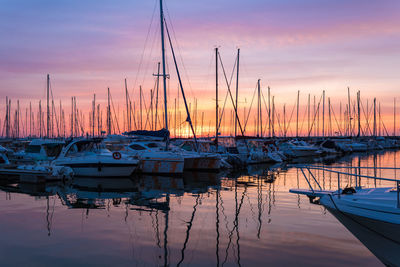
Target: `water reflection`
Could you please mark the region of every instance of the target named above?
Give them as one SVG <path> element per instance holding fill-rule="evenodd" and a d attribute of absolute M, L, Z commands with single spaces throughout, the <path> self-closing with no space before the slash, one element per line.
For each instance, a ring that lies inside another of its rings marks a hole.
<path fill-rule="evenodd" d="M 321 207 L 310 205 L 306 199 L 288 193 L 289 188 L 303 188 L 307 186 L 295 168 L 289 168 L 285 165 L 251 166 L 246 173 L 223 174 L 207 173 L 186 173 L 180 178 L 149 176 L 133 177 L 129 179 L 109 179 L 75 178 L 68 184 L 44 184 L 38 185 L 20 184 L 14 181 L 1 181 L 0 186 L 0 197 L 5 200 L 0 203 L 0 227 L 8 234 L 3 237 L 4 242 L 0 246 L 6 266 L 22 251 L 25 257 L 19 260 L 18 265 L 28 265 L 32 262 L 39 262 L 43 265 L 49 265 L 57 259 L 73 264 L 166 266 L 202 265 L 230 266 L 278 264 L 316 265 L 323 260 L 328 265 L 336 263 L 373 265 L 380 263 L 368 250 L 372 251 L 382 260 L 382 256 L 374 251 L 365 239 L 355 234 L 369 248 L 365 247 L 343 228 L 341 224 Z M 335 166 L 361 166 L 395 165 L 398 158 L 397 152 L 390 151 L 383 154 L 362 154 L 337 160 Z M 316 179 L 327 188 L 334 188 L 336 179 L 326 172 L 315 173 Z M 374 172 L 374 169 L 363 170 L 355 169 L 358 173 Z M 348 181 L 354 184 L 356 180 Z"/>

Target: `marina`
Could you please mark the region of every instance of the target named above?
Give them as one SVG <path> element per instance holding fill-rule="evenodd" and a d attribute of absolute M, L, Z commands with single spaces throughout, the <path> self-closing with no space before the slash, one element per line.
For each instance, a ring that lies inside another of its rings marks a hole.
<path fill-rule="evenodd" d="M 400 266 L 400 136 L 397 113 L 398 69 L 398 4 L 388 2 L 327 1 L 323 3 L 302 1 L 188 1 L 166 0 L 140 1 L 35 1 L 5 1 L 0 30 L 0 70 L 1 87 L 0 128 L 0 266 L 339 266 Z"/>
<path fill-rule="evenodd" d="M 208 173 L 200 172 L 184 172 L 182 177 L 150 176 L 142 175 L 129 178 L 109 178 L 75 177 L 66 183 L 58 182 L 34 184 L 2 179 L 0 189 L 1 227 L 3 231 L 1 246 L 3 264 L 9 265 L 46 265 L 57 260 L 67 265 L 103 265 L 116 264 L 121 266 L 134 265 L 192 265 L 196 266 L 213 265 L 255 265 L 274 264 L 321 265 L 317 262 L 323 259 L 327 266 L 336 265 L 338 260 L 344 265 L 378 266 L 386 259 L 398 261 L 398 249 L 375 237 L 367 234 L 361 235 L 364 230 L 358 226 L 349 227 L 321 206 L 310 203 L 308 198 L 288 192 L 295 188 L 299 190 L 309 187 L 298 167 L 281 165 L 253 166 L 241 174 Z M 389 177 L 398 177 L 398 169 L 387 169 L 388 166 L 399 166 L 400 152 L 391 150 L 380 152 L 351 154 L 332 161 L 325 168 L 362 168 L 362 175 Z M 327 189 L 336 190 L 337 182 L 336 175 L 322 169 L 313 171 L 318 182 Z M 372 180 L 361 178 L 361 185 L 367 188 L 376 186 Z M 376 180 L 376 185 L 384 187 L 385 181 Z M 307 165 L 318 169 L 322 162 Z M 17 257 L 22 253 L 25 257 Z"/>

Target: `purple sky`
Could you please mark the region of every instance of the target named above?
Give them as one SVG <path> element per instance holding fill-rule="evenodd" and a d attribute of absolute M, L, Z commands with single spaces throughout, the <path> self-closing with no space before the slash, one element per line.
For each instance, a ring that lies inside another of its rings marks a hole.
<path fill-rule="evenodd" d="M 211 108 L 214 94 L 214 47 L 219 46 L 227 72 L 231 72 L 237 48 L 241 48 L 240 96 L 242 102 L 249 102 L 258 78 L 260 78 L 264 90 L 269 84 L 278 103 L 293 104 L 297 90 L 301 90 L 303 102 L 309 93 L 319 96 L 324 88 L 335 103 L 346 98 L 346 89 L 349 85 L 354 96 L 357 89 L 361 91 L 362 97 L 377 97 L 388 114 L 398 90 L 400 62 L 400 1 L 340 1 L 317 0 L 313 1 L 281 0 L 277 1 L 259 0 L 240 1 L 236 0 L 198 1 L 165 0 L 167 22 L 172 24 L 177 42 L 176 47 L 188 97 L 192 99 L 196 96 L 205 110 Z M 45 74 L 51 74 L 53 92 L 56 99 L 62 99 L 68 107 L 70 96 L 75 95 L 82 106 L 89 106 L 94 91 L 104 103 L 107 86 L 111 88 L 114 100 L 123 99 L 123 80 L 126 76 L 133 99 L 137 97 L 138 87 L 141 83 L 147 95 L 154 83 L 152 75 L 156 70 L 156 64 L 160 59 L 158 1 L 56 0 L 0 0 L 0 63 L 1 95 L 21 100 L 22 104 L 29 100 L 36 102 L 45 96 Z M 171 103 L 176 95 L 177 82 L 173 71 L 172 58 L 168 58 L 171 75 L 169 96 Z M 225 94 L 226 89 L 221 78 L 221 95 Z M 145 41 L 151 21 L 151 25 L 146 46 Z"/>

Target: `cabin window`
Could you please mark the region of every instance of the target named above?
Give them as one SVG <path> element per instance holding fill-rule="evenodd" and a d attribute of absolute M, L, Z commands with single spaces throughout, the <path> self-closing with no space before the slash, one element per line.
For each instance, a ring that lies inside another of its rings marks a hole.
<path fill-rule="evenodd" d="M 62 145 L 60 144 L 48 144 L 44 146 L 46 153 L 48 157 L 57 157 L 61 151 L 62 149 Z"/>
<path fill-rule="evenodd" d="M 144 148 L 144 147 L 137 144 L 133 144 L 129 146 L 131 147 L 130 148 L 134 150 L 146 150 L 146 148 Z"/>
<path fill-rule="evenodd" d="M 27 150 L 26 148 L 26 153 L 40 153 L 41 147 L 40 145 L 28 145 Z"/>
<path fill-rule="evenodd" d="M 149 143 L 148 142 L 147 147 L 151 148 L 155 148 L 159 146 L 155 143 Z"/>
<path fill-rule="evenodd" d="M 184 144 L 184 146 L 183 144 L 181 148 L 184 150 L 188 151 L 192 151 L 192 148 L 190 144 Z"/>

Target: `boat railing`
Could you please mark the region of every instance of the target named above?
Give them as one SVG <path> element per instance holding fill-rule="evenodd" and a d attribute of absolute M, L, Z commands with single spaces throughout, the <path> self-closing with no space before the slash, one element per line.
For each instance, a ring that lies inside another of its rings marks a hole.
<path fill-rule="evenodd" d="M 379 177 L 375 176 L 365 175 L 355 172 L 355 173 L 337 170 L 340 169 L 356 170 L 359 169 L 375 169 L 396 170 L 400 168 L 390 167 L 362 167 L 340 166 L 326 166 L 304 165 L 295 165 L 302 173 L 314 196 L 319 192 L 316 192 L 318 189 L 313 188 L 312 181 L 314 181 L 320 191 L 324 191 L 320 184 L 311 170 L 325 171 L 323 172 L 333 173 L 337 175 L 337 189 L 336 193 L 340 199 L 340 195 L 343 193 L 341 180 L 342 176 L 355 177 L 355 188 L 361 187 L 361 178 L 371 179 L 383 181 L 394 182 L 396 187 L 397 195 L 397 205 L 400 209 L 400 180 L 396 179 Z M 309 176 L 306 175 L 308 171 Z"/>

